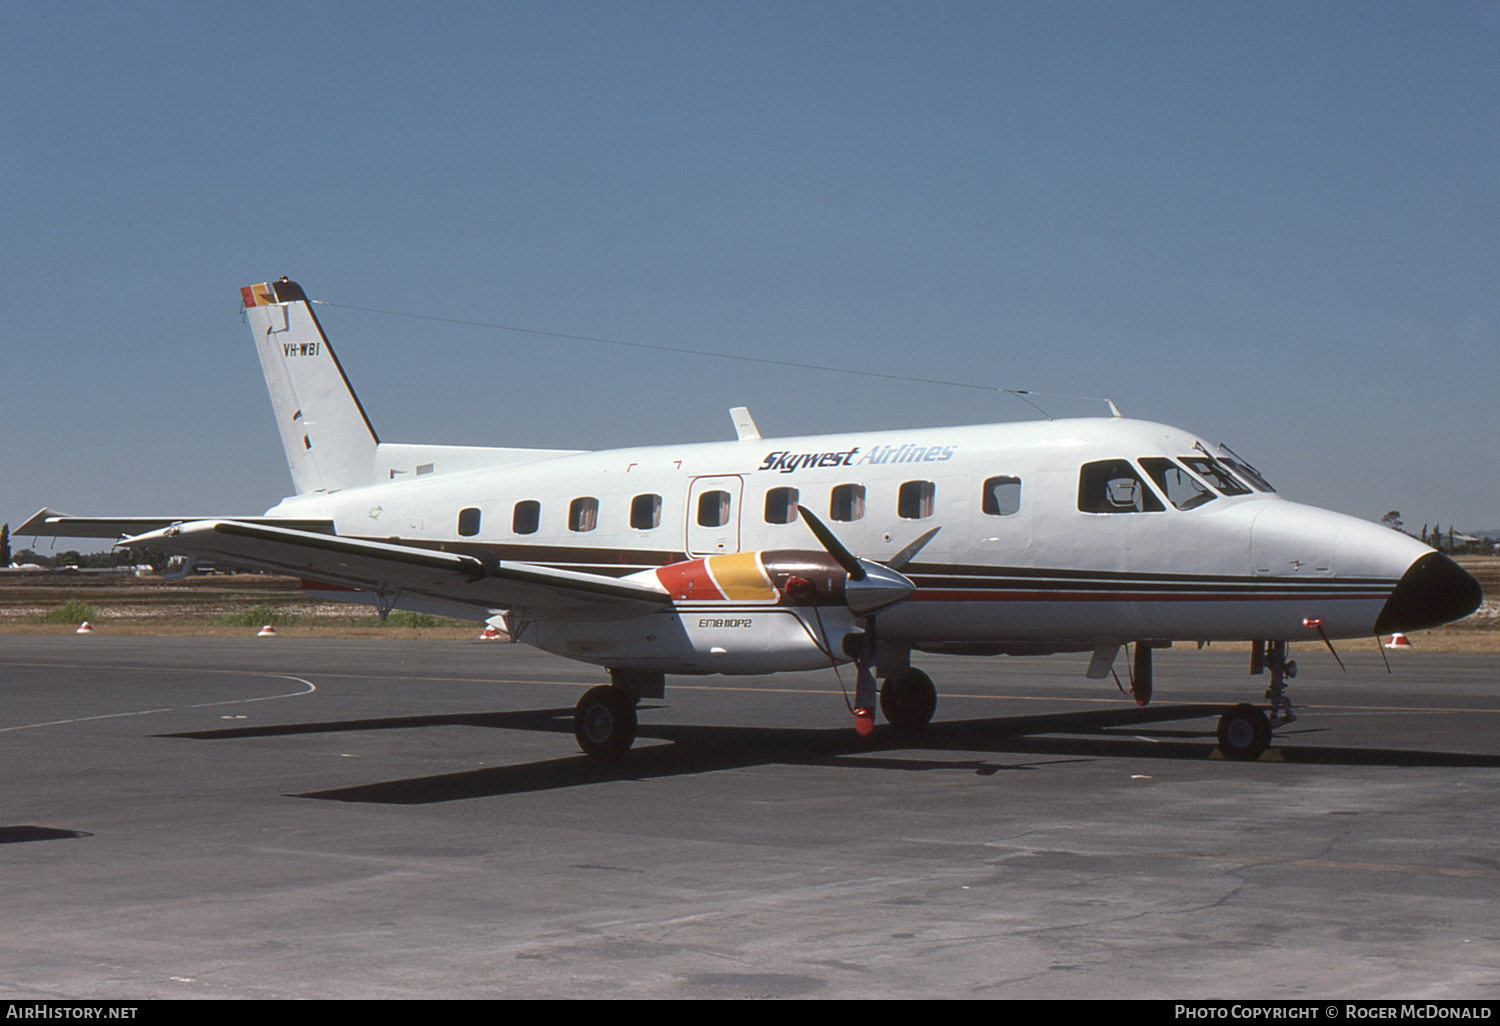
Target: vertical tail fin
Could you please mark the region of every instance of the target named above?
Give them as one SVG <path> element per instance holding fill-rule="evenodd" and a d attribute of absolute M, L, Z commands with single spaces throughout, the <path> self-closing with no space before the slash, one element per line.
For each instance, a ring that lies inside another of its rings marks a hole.
<path fill-rule="evenodd" d="M 319 324 L 301 287 L 283 277 L 278 281 L 241 288 L 246 317 L 257 347 L 296 493 L 327 492 L 371 483 L 378 438 Z"/>

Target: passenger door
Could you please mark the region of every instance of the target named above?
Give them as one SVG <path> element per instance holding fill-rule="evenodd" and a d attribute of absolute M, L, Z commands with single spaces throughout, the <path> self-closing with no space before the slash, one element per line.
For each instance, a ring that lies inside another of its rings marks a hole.
<path fill-rule="evenodd" d="M 686 550 L 692 556 L 739 552 L 739 529 L 743 479 L 737 475 L 697 477 L 692 480 L 688 496 Z"/>

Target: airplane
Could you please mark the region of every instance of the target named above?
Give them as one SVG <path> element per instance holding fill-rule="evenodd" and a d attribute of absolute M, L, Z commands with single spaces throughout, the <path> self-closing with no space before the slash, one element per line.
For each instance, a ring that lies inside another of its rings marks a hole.
<path fill-rule="evenodd" d="M 854 727 L 871 734 L 877 706 L 892 730 L 915 735 L 935 715 L 937 688 L 912 662 L 912 652 L 1017 656 L 1089 651 L 1088 679 L 1108 679 L 1122 648 L 1130 648 L 1131 693 L 1144 706 L 1153 691 L 1152 652 L 1177 642 L 1249 641 L 1252 674 L 1269 673 L 1268 710 L 1246 702 L 1227 708 L 1218 723 L 1219 752 L 1230 759 L 1258 759 L 1276 729 L 1296 719 L 1285 685 L 1297 673 L 1287 643 L 1408 633 L 1467 616 L 1482 602 L 1480 584 L 1448 557 L 1386 526 L 1286 500 L 1247 460 L 1188 431 L 1120 416 L 765 439 L 746 408 L 731 410 L 736 440 L 598 451 L 421 445 L 380 441 L 300 285 L 284 278 L 240 289 L 244 315 L 257 347 L 296 493 L 257 516 L 72 517 L 43 508 L 19 534 L 120 538 L 119 543 L 229 566 L 299 576 L 309 594 L 373 604 L 382 618 L 397 607 L 504 625 L 511 641 L 607 669 L 611 683 L 588 689 L 574 709 L 575 738 L 588 755 L 620 759 L 636 739 L 638 702 L 663 698 L 667 674 L 764 674 L 855 665 Z"/>

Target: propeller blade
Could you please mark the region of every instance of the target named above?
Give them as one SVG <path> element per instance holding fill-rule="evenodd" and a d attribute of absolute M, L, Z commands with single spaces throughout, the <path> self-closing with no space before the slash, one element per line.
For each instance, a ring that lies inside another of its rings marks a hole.
<path fill-rule="evenodd" d="M 804 506 L 798 505 L 797 509 L 821 544 L 848 574 L 851 580 L 858 581 L 865 579 L 866 572 L 859 559 L 846 549 L 826 526 Z"/>
<path fill-rule="evenodd" d="M 935 527 L 929 531 L 925 533 L 904 548 L 884 564 L 894 570 L 901 570 L 939 531 L 941 527 Z"/>
<path fill-rule="evenodd" d="M 910 596 L 915 590 L 915 584 L 897 570 L 855 556 L 843 546 L 827 527 L 805 508 L 799 505 L 798 509 L 822 545 L 847 573 L 848 579 L 845 584 L 845 601 L 848 608 L 858 616 L 867 616 L 895 605 Z M 916 548 L 930 539 L 934 531 L 925 535 Z"/>

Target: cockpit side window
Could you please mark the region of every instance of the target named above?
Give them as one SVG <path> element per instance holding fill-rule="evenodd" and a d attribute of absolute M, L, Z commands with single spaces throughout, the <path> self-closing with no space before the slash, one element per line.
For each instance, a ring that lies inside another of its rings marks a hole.
<path fill-rule="evenodd" d="M 1149 488 L 1129 461 L 1117 459 L 1092 462 L 1081 466 L 1079 482 L 1078 507 L 1080 511 L 1095 513 L 1163 512 L 1165 508 L 1160 500 Z"/>
<path fill-rule="evenodd" d="M 1144 469 L 1173 506 L 1184 511 L 1193 509 L 1217 498 L 1217 494 L 1200 482 L 1171 459 L 1163 457 L 1141 457 L 1137 462 Z"/>
<path fill-rule="evenodd" d="M 1225 496 L 1249 494 L 1250 490 L 1237 479 L 1218 461 L 1208 457 L 1198 456 L 1185 456 L 1180 459 L 1190 469 L 1206 480 Z"/>

